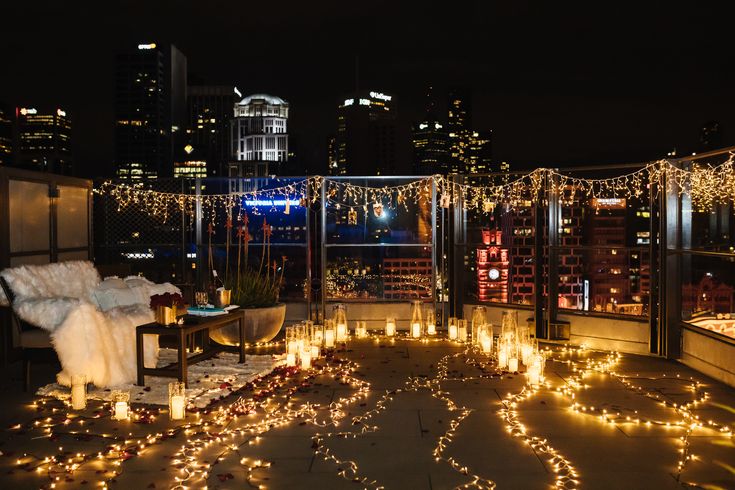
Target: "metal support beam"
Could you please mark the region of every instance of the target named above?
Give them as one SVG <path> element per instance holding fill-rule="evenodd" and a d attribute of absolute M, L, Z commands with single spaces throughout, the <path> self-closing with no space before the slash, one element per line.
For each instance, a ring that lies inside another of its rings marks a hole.
<path fill-rule="evenodd" d="M 537 195 L 534 210 L 535 229 L 534 234 L 534 317 L 536 333 L 536 338 L 548 338 L 547 326 L 544 320 L 543 271 L 544 259 L 544 208 L 543 204 L 545 188 L 542 186 Z"/>
<path fill-rule="evenodd" d="M 547 336 L 551 331 L 551 324 L 557 321 L 559 280 L 558 273 L 560 237 L 559 234 L 561 213 L 562 213 L 560 201 L 560 191 L 556 176 L 550 173 L 547 177 L 548 221 L 548 262 L 546 282 L 547 288 Z"/>

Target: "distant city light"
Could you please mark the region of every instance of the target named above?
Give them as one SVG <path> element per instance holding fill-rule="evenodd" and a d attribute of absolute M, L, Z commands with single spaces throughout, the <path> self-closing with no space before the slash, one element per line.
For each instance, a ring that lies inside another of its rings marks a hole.
<path fill-rule="evenodd" d="M 234 86 L 234 93 L 239 97 L 243 97 L 241 93 L 236 86 L 235 88 Z"/>
<path fill-rule="evenodd" d="M 138 47 L 139 50 L 149 50 L 157 48 L 155 43 L 151 43 L 149 44 L 139 44 Z"/>
<path fill-rule="evenodd" d="M 19 112 L 20 112 L 21 115 L 32 115 L 37 114 L 37 110 L 34 108 L 21 108 Z"/>
<path fill-rule="evenodd" d="M 368 99 L 360 98 L 359 100 L 359 104 L 369 106 L 370 104 L 370 100 Z"/>
<path fill-rule="evenodd" d="M 57 109 L 57 115 L 61 117 L 66 117 L 66 112 L 61 109 Z"/>
<path fill-rule="evenodd" d="M 344 104 L 344 106 L 349 106 L 354 104 L 354 99 L 350 98 L 349 99 L 345 99 Z"/>

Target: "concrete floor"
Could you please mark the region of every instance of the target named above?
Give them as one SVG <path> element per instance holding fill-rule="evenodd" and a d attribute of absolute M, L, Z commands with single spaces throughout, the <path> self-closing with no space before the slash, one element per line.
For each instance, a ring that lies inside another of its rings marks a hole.
<path fill-rule="evenodd" d="M 573 391 L 576 402 L 595 409 L 595 414 L 572 412 L 570 396 L 556 392 L 557 387 L 572 387 L 580 374 L 563 360 L 573 359 L 579 367 L 589 359 L 605 359 L 605 352 L 563 353 L 558 346 L 551 346 L 552 356 L 560 361 L 547 361 L 547 387 L 519 400 L 512 413 L 523 426 L 526 435 L 512 436 L 500 411 L 506 396 L 522 392 L 525 377 L 515 374 L 494 375 L 494 365 L 482 366 L 469 362 L 458 345 L 444 342 L 353 340 L 334 357 L 356 362 L 353 378 L 322 375 L 307 379 L 302 372 L 287 378 L 270 398 L 271 417 L 279 417 L 290 393 L 290 409 L 297 410 L 307 402 L 320 405 L 311 412 L 282 425 L 264 426 L 259 440 L 235 432 L 266 417 L 260 407 L 255 414 L 221 418 L 223 424 L 212 423 L 204 437 L 200 421 L 215 419 L 215 415 L 188 416 L 187 422 L 193 427 L 192 450 L 206 438 L 210 444 L 191 456 L 198 466 L 211 465 L 206 481 L 198 474 L 184 485 L 189 488 L 346 488 L 447 489 L 477 481 L 479 486 L 515 489 L 552 489 L 557 481 L 547 448 L 552 445 L 556 455 L 573 466 L 578 477 L 565 483 L 568 488 L 617 489 L 675 489 L 691 482 L 701 488 L 735 488 L 735 439 L 723 430 L 694 428 L 686 439 L 693 455 L 677 482 L 677 466 L 688 430 L 675 424 L 688 419 L 665 401 L 679 406 L 696 398 L 690 377 L 703 384 L 698 388 L 709 393 L 708 399 L 692 408 L 692 414 L 723 427 L 735 427 L 735 391 L 672 361 L 625 354 L 612 369 L 614 375 L 590 371 L 583 377 L 584 388 Z M 163 434 L 176 426 L 163 414 L 151 424 L 112 421 L 102 406 L 94 401 L 82 415 L 90 417 L 82 427 L 76 419 L 64 426 L 67 410 L 55 400 L 38 409 L 30 406 L 35 397 L 21 394 L 18 365 L 3 373 L 0 421 L 5 429 L 0 434 L 0 488 L 65 488 L 103 488 L 103 484 L 122 489 L 173 488 L 177 477 L 186 474 L 174 456 L 187 439 L 182 432 L 148 447 L 117 465 L 118 458 L 102 458 L 84 464 L 71 475 L 57 474 L 50 480 L 44 464 L 38 472 L 38 459 L 54 454 L 73 459 L 77 453 L 106 452 L 117 438 L 133 444 L 148 434 Z M 330 404 L 357 394 L 359 387 L 357 379 L 370 384 L 369 392 L 329 412 Z M 434 455 L 438 439 L 461 419 L 439 460 Z M 34 371 L 35 384 L 51 382 L 54 368 L 38 366 Z M 638 376 L 632 383 L 639 388 L 624 386 L 618 376 Z M 613 424 L 600 419 L 601 409 L 618 420 Z M 354 415 L 374 414 L 362 423 L 352 424 Z M 321 360 L 320 365 L 337 371 L 341 365 Z M 44 432 L 44 424 L 54 425 L 52 441 Z M 436 382 L 442 364 L 447 368 L 443 381 Z M 214 406 L 227 408 L 236 395 Z M 248 400 L 266 381 L 254 390 L 242 393 Z M 342 432 L 314 439 L 315 433 Z M 446 460 L 456 461 L 457 471 Z M 469 360 L 487 361 L 473 355 Z"/>

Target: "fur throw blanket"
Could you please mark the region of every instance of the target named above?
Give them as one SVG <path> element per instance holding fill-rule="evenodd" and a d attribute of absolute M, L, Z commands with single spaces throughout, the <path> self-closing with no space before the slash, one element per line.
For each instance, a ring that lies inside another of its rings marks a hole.
<path fill-rule="evenodd" d="M 5 270 L 1 273 L 16 296 L 13 306 L 19 317 L 32 324 L 50 332 L 51 340 L 61 362 L 62 370 L 57 376 L 59 384 L 69 385 L 71 375 L 82 374 L 97 387 L 109 387 L 132 383 L 136 380 L 136 359 L 135 326 L 153 321 L 154 315 L 148 304 L 151 294 L 180 291 L 170 284 L 157 285 L 137 276 L 123 279 L 114 278 L 101 282 L 98 273 L 90 261 L 70 261 L 39 266 L 23 266 Z M 145 366 L 155 367 L 158 356 L 158 336 L 145 335 Z"/>

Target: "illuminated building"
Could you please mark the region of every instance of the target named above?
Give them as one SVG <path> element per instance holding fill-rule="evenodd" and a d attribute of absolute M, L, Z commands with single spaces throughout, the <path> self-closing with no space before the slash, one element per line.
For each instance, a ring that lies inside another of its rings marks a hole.
<path fill-rule="evenodd" d="M 500 302 L 506 303 L 508 300 L 509 258 L 508 249 L 502 247 L 502 231 L 496 230 L 482 230 L 482 236 L 483 246 L 476 249 L 478 299 L 481 301 Z"/>
<path fill-rule="evenodd" d="M 187 93 L 188 125 L 186 129 L 187 141 L 185 148 L 187 160 L 198 162 L 203 160 L 206 164 L 205 173 L 211 176 L 226 176 L 231 155 L 232 148 L 231 139 L 231 125 L 232 113 L 236 98 L 236 88 L 231 86 L 219 86 L 189 85 Z"/>
<path fill-rule="evenodd" d="M 697 314 L 706 314 L 729 313 L 735 312 L 735 289 L 721 281 L 712 273 L 708 271 L 698 283 L 682 284 L 682 313 L 688 317 Z"/>
<path fill-rule="evenodd" d="M 701 152 L 713 150 L 722 147 L 723 139 L 722 127 L 719 121 L 709 121 L 703 125 L 700 131 L 699 144 L 699 151 Z"/>
<path fill-rule="evenodd" d="M 329 136 L 327 144 L 327 156 L 328 160 L 327 163 L 328 173 L 331 175 L 343 175 L 346 170 L 344 166 L 340 167 L 338 164 L 337 146 L 336 137 L 334 136 Z"/>
<path fill-rule="evenodd" d="M 398 300 L 428 298 L 432 296 L 431 286 L 432 282 L 432 258 L 384 258 L 382 275 L 383 283 L 383 299 L 393 299 Z"/>
<path fill-rule="evenodd" d="M 4 106 L 0 105 L 0 166 L 8 166 L 14 164 L 13 135 L 13 126 L 12 113 L 10 109 Z"/>
<path fill-rule="evenodd" d="M 186 160 L 183 162 L 176 162 L 174 166 L 174 178 L 206 178 L 207 174 L 208 162 L 201 160 Z"/>
<path fill-rule="evenodd" d="M 434 119 L 431 120 L 427 119 L 413 126 L 412 131 L 412 140 L 414 155 L 414 174 L 419 175 L 447 174 L 449 171 L 450 156 L 448 134 L 441 123 Z"/>
<path fill-rule="evenodd" d="M 534 246 L 536 229 L 535 224 L 535 209 L 530 201 L 519 203 L 501 215 L 504 245 L 509 251 L 509 259 L 510 303 L 533 304 L 535 291 L 534 282 L 535 267 Z M 572 198 L 567 189 L 564 198 L 565 205 L 561 207 L 559 234 L 558 275 L 559 279 L 557 301 L 560 308 L 582 309 L 584 293 L 583 288 L 583 258 L 577 249 L 581 245 L 583 218 L 583 207 L 577 198 Z M 544 225 L 544 242 L 548 242 L 548 228 Z M 548 276 L 548 265 L 544 264 L 543 276 Z M 548 295 L 547 284 L 544 283 L 543 294 Z"/>
<path fill-rule="evenodd" d="M 590 238 L 589 242 L 591 246 L 596 247 L 589 252 L 588 262 L 590 285 L 590 309 L 597 311 L 617 312 L 618 304 L 626 303 L 631 295 L 630 285 L 628 255 L 624 249 L 626 245 L 626 199 L 617 198 L 593 199 L 591 205 L 594 211 L 590 213 L 588 227 Z"/>
<path fill-rule="evenodd" d="M 59 108 L 45 113 L 34 108 L 24 107 L 16 109 L 16 134 L 17 148 L 16 163 L 18 167 L 39 171 L 70 175 L 72 171 L 71 150 L 71 120 L 65 111 Z"/>
<path fill-rule="evenodd" d="M 336 142 L 337 168 L 331 174 L 366 175 L 389 175 L 396 170 L 396 121 L 395 98 L 390 95 L 373 91 L 356 93 L 345 99 L 338 109 L 338 118 Z"/>
<path fill-rule="evenodd" d="M 140 45 L 116 56 L 115 101 L 115 113 L 116 117 L 114 162 L 117 176 L 123 179 L 150 179 L 173 176 L 173 161 L 183 161 L 183 148 L 186 144 L 185 132 L 186 120 L 186 89 L 187 59 L 174 45 L 159 45 L 152 43 Z"/>
<path fill-rule="evenodd" d="M 478 131 L 471 129 L 471 95 L 467 89 L 455 88 L 449 91 L 448 106 L 447 129 L 448 134 L 450 158 L 449 171 L 453 173 L 473 174 L 490 172 L 491 156 L 491 131 Z"/>
<path fill-rule="evenodd" d="M 234 160 L 230 162 L 230 176 L 248 177 L 274 175 L 279 174 L 283 163 L 288 160 L 288 140 L 287 123 L 289 112 L 289 104 L 279 97 L 265 94 L 253 94 L 234 104 L 234 118 L 232 122 L 232 145 Z"/>

